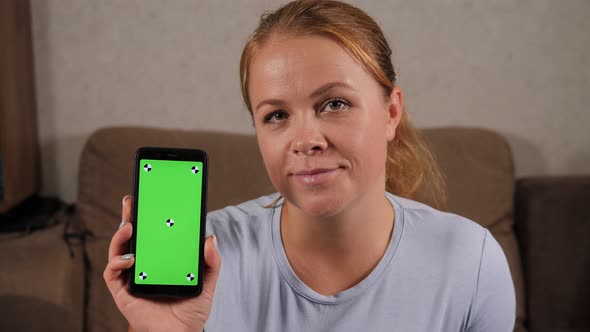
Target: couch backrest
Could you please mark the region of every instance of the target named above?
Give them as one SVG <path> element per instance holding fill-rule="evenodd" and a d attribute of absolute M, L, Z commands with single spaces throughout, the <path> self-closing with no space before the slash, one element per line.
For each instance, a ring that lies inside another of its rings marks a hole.
<path fill-rule="evenodd" d="M 123 195 L 132 193 L 134 151 L 141 146 L 158 146 L 200 148 L 208 152 L 210 163 L 208 207 L 209 211 L 267 194 L 275 191 L 267 177 L 254 136 L 249 135 L 147 128 L 117 127 L 102 129 L 94 133 L 88 140 L 83 150 L 80 162 L 78 202 L 79 218 L 96 237 L 88 243 L 88 253 L 93 271 L 90 280 L 88 326 L 90 331 L 105 331 L 119 329 L 124 323 L 105 287 L 101 275 L 105 265 L 108 242 L 120 220 L 121 200 Z M 489 130 L 462 128 L 437 128 L 422 130 L 423 135 L 432 148 L 446 177 L 449 191 L 449 211 L 465 216 L 490 229 L 506 253 L 517 291 L 517 314 L 519 322 L 524 319 L 524 302 L 521 266 L 517 243 L 513 231 L 513 210 L 514 174 L 511 154 L 508 144 L 501 136 Z M 429 202 L 428 192 L 423 192 L 423 200 Z"/>
<path fill-rule="evenodd" d="M 98 130 L 88 140 L 81 156 L 80 167 L 78 197 L 78 204 L 94 206 L 116 215 L 120 215 L 120 201 L 125 194 L 133 194 L 133 173 L 134 153 L 138 147 L 147 146 L 190 148 L 197 148 L 205 150 L 209 156 L 208 209 L 210 211 L 234 204 L 275 191 L 267 177 L 254 136 L 236 134 L 172 130 L 149 128 L 119 127 Z M 107 220 L 101 223 L 91 223 L 86 225 L 100 235 Z M 111 232 L 111 224 L 106 231 Z"/>

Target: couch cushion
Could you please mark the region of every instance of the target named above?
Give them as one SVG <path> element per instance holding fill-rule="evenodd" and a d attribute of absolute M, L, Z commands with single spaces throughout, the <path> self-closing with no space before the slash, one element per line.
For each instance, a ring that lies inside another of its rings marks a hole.
<path fill-rule="evenodd" d="M 81 322 L 81 316 L 77 316 L 73 314 L 70 308 L 55 304 L 55 302 L 47 302 L 38 297 L 9 295 L 0 295 L 0 308 L 2 308 L 2 319 L 0 319 L 0 331 L 16 331 L 39 332 L 51 331 L 70 332 L 75 332 L 82 331 Z"/>
<path fill-rule="evenodd" d="M 144 128 L 118 127 L 98 130 L 88 140 L 81 155 L 79 180 L 78 203 L 83 207 L 90 206 L 101 210 L 116 219 L 120 218 L 122 196 L 132 194 L 134 154 L 137 148 L 144 146 L 195 148 L 203 149 L 208 153 L 210 165 L 215 165 L 209 168 L 208 199 L 208 211 L 216 210 L 230 204 L 234 204 L 275 191 L 266 175 L 254 135 L 246 135 Z M 114 228 L 113 220 L 91 221 L 87 226 L 97 235 L 106 234 L 110 236 Z"/>
<path fill-rule="evenodd" d="M 23 237 L 13 237 L 9 235 L 5 235 L 0 238 L 0 261 L 4 265 L 0 271 L 0 331 L 78 331 L 82 330 L 84 308 L 84 265 L 82 249 L 79 245 L 68 246 L 63 239 L 64 225 L 60 224 L 34 232 Z"/>

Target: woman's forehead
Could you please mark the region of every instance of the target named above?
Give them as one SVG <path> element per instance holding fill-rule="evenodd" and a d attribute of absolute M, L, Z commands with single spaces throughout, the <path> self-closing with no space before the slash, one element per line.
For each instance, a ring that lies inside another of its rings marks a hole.
<path fill-rule="evenodd" d="M 324 66 L 339 66 L 354 65 L 358 66 L 358 64 L 340 44 L 326 37 L 314 36 L 309 37 L 274 38 L 268 41 L 261 47 L 253 58 L 250 70 L 252 72 L 257 72 L 262 71 L 262 74 L 275 74 L 287 71 L 296 71 L 308 69 L 315 70 L 319 67 Z"/>
<path fill-rule="evenodd" d="M 249 70 L 249 89 L 252 99 L 261 94 L 277 93 L 281 90 L 287 90 L 291 93 L 299 91 L 311 90 L 317 87 L 330 82 L 345 82 L 351 86 L 366 84 L 366 80 L 371 78 L 362 67 L 340 44 L 326 37 L 294 37 L 270 40 L 260 48 L 254 57 Z"/>

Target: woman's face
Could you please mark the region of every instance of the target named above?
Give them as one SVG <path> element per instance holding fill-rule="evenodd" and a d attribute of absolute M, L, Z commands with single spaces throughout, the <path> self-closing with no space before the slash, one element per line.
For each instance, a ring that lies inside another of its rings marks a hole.
<path fill-rule="evenodd" d="M 385 163 L 387 155 L 387 143 L 393 139 L 402 111 L 401 91 L 396 87 L 389 97 L 384 96 L 383 88 L 337 43 L 326 37 L 294 37 L 290 38 L 271 38 L 256 54 L 249 69 L 249 90 L 258 142 L 266 169 L 273 184 L 286 200 L 310 216 L 327 217 L 335 215 L 360 198 L 369 194 L 383 194 L 385 189 Z"/>

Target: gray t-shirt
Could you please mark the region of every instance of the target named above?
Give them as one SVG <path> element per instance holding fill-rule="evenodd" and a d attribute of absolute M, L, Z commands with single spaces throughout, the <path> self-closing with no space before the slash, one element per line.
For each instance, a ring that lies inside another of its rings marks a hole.
<path fill-rule="evenodd" d="M 384 256 L 369 276 L 355 286 L 332 296 L 321 295 L 304 284 L 293 271 L 286 256 L 280 234 L 280 218 L 283 199 L 273 208 L 265 207 L 279 197 L 278 193 L 208 213 L 207 235 L 214 233 L 218 239 L 218 246 L 222 259 L 222 268 L 218 281 L 211 314 L 206 324 L 206 332 L 227 331 L 337 331 L 341 332 L 416 331 L 512 331 L 515 320 L 515 294 L 509 269 L 504 253 L 489 231 L 474 222 L 453 214 L 441 212 L 423 204 L 386 193 L 395 211 L 396 220 L 392 238 Z"/>

